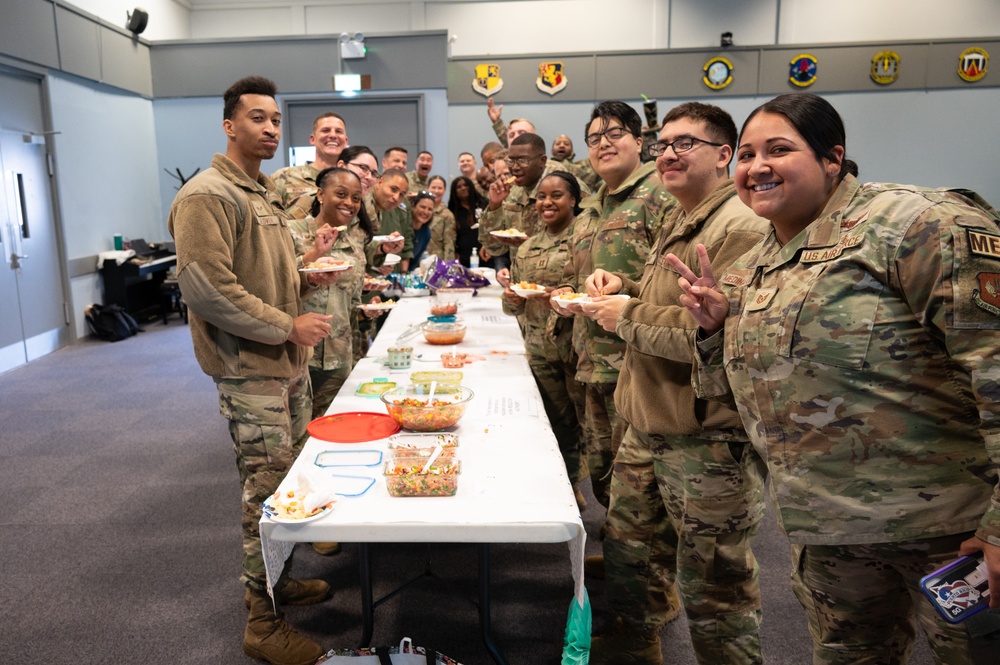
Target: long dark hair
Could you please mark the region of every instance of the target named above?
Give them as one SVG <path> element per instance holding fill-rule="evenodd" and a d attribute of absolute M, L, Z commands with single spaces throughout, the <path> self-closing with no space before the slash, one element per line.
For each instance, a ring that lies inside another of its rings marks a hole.
<path fill-rule="evenodd" d="M 832 159 L 832 151 L 837 145 L 845 149 L 845 156 L 841 163 L 839 174 L 840 181 L 849 173 L 854 176 L 858 176 L 858 167 L 856 163 L 846 158 L 846 131 L 841 117 L 834 107 L 823 98 L 811 93 L 790 93 L 780 95 L 756 108 L 747 118 L 740 133 L 740 140 L 750 121 L 761 112 L 782 115 L 805 140 L 813 151 L 818 161 L 824 158 Z"/>
<path fill-rule="evenodd" d="M 332 175 L 343 173 L 348 174 L 356 179 L 361 184 L 360 177 L 355 173 L 349 169 L 342 167 L 331 167 L 320 171 L 316 178 L 317 190 L 322 189 L 327 179 Z M 372 223 L 366 212 L 363 200 L 357 215 L 359 220 L 359 224 L 366 236 L 366 244 L 371 241 L 374 235 Z M 321 207 L 318 197 L 314 197 L 312 205 L 310 209 L 310 214 L 316 219 L 320 213 Z"/>
<path fill-rule="evenodd" d="M 478 208 L 485 208 L 487 203 L 486 199 L 480 195 L 473 182 L 470 178 L 463 176 L 459 176 L 454 179 L 451 186 L 448 204 L 448 208 L 457 220 L 464 218 L 467 226 L 472 226 L 475 222 L 475 210 Z M 459 181 L 463 181 L 466 185 L 468 193 L 468 205 L 464 206 L 460 201 L 457 194 L 457 186 Z M 459 211 L 468 211 L 460 217 Z"/>

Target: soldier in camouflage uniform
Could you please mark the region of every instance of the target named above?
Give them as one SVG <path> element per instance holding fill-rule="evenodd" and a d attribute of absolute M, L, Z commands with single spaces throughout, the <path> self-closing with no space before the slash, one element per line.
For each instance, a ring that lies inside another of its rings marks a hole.
<path fill-rule="evenodd" d="M 402 258 L 392 272 L 406 272 L 413 255 L 413 232 L 410 213 L 404 204 L 407 187 L 406 174 L 395 168 L 383 172 L 375 186 L 365 197 L 364 204 L 375 234 L 388 235 L 397 232 L 404 237 L 404 244 L 398 255 Z M 372 257 L 372 265 L 378 267 L 384 262 L 385 254 L 378 254 L 381 245 L 376 243 L 369 245 L 369 251 L 374 253 Z"/>
<path fill-rule="evenodd" d="M 492 97 L 487 99 L 487 112 L 492 124 L 493 129 L 497 137 L 499 142 L 503 148 L 509 148 L 512 144 L 514 139 L 525 133 L 530 133 L 537 134 L 536 128 L 529 120 L 522 118 L 516 118 L 512 120 L 509 126 L 504 123 L 501 117 L 502 113 L 503 105 L 497 106 Z"/>
<path fill-rule="evenodd" d="M 545 409 L 565 462 L 569 479 L 574 485 L 583 478 L 586 467 L 582 464 L 580 446 L 584 397 L 583 386 L 575 379 L 577 358 L 572 345 L 572 325 L 569 319 L 555 315 L 548 295 L 561 278 L 569 256 L 569 245 L 575 215 L 580 211 L 578 205 L 582 195 L 575 177 L 566 172 L 557 172 L 542 179 L 538 186 L 536 206 L 544 228 L 529 239 L 520 248 L 511 267 L 511 285 L 524 281 L 546 287 L 544 294 L 522 298 L 509 287 L 505 288 L 503 309 L 506 313 L 518 316 L 522 323 L 527 358 L 541 395 Z"/>
<path fill-rule="evenodd" d="M 588 157 L 575 162 L 575 154 L 572 141 L 566 134 L 558 135 L 552 145 L 551 154 L 548 164 L 560 164 L 563 169 L 573 174 L 592 191 L 596 191 L 601 183 L 601 179 L 594 170 Z"/>
<path fill-rule="evenodd" d="M 976 657 L 968 625 L 945 622 L 920 593 L 919 579 L 961 553 L 984 552 L 994 608 L 1000 600 L 1000 491 L 997 486 L 1000 449 L 998 391 L 1000 380 L 1000 216 L 974 193 L 857 182 L 855 165 L 844 158 L 845 132 L 838 113 L 824 99 L 803 93 L 780 96 L 758 108 L 745 123 L 737 155 L 736 184 L 741 199 L 773 224 L 770 236 L 716 279 L 707 258 L 700 252 L 701 279 L 677 260 L 685 302 L 702 329 L 697 390 L 704 396 L 732 394 L 754 445 L 767 461 L 782 527 L 793 544 L 793 587 L 808 616 L 816 664 L 905 663 L 918 619 L 940 664 L 996 663 L 998 641 L 988 655 Z"/>
<path fill-rule="evenodd" d="M 550 165 L 546 158 L 544 141 L 535 134 L 527 133 L 516 137 L 505 161 L 515 181 L 509 185 L 503 177 L 497 179 L 490 187 L 490 201 L 480 220 L 479 239 L 482 246 L 493 256 L 500 256 L 509 253 L 512 258 L 517 252 L 517 247 L 525 240 L 510 238 L 497 238 L 490 233 L 513 228 L 523 231 L 530 238 L 543 226 L 539 221 L 535 203 L 538 186 L 544 176 L 558 170 L 564 170 L 560 165 Z M 584 183 L 577 181 L 584 196 L 590 194 Z"/>
<path fill-rule="evenodd" d="M 304 219 L 309 213 L 316 190 L 316 177 L 320 171 L 337 165 L 342 151 L 347 148 L 349 143 L 343 118 L 336 113 L 326 112 L 317 117 L 314 122 L 310 142 L 316 149 L 314 162 L 280 169 L 271 175 L 288 216 L 294 219 Z"/>
<path fill-rule="evenodd" d="M 606 330 L 617 332 L 628 344 L 615 395 L 617 412 L 630 425 L 614 462 L 605 541 L 606 594 L 622 620 L 622 631 L 593 638 L 589 661 L 594 665 L 621 662 L 626 653 L 633 657 L 628 662 L 657 664 L 663 662 L 658 635 L 665 610 L 658 575 L 677 582 L 687 615 L 692 644 L 700 665 L 752 665 L 762 662 L 759 634 L 760 604 L 758 568 L 750 545 L 764 513 L 764 463 L 750 444 L 734 405 L 695 398 L 692 383 L 696 325 L 680 302 L 677 275 L 664 259 L 669 252 L 691 262 L 698 244 L 704 245 L 717 268 L 723 269 L 763 239 L 769 226 L 738 199 L 728 169 L 736 144 L 736 128 L 730 116 L 718 107 L 689 102 L 669 111 L 658 140 L 649 146 L 663 186 L 680 201 L 665 218 L 659 240 L 649 255 L 640 283 L 599 269 L 587 281 L 587 291 L 596 301 L 584 311 Z M 628 301 L 609 295 L 619 293 L 632 296 Z"/>
<path fill-rule="evenodd" d="M 303 220 L 293 221 L 290 225 L 300 266 L 311 263 L 324 256 L 348 261 L 352 264 L 349 270 L 333 273 L 337 282 L 330 286 L 314 290 L 303 299 L 303 310 L 331 316 L 331 335 L 316 345 L 308 366 L 313 394 L 312 418 L 323 416 L 353 368 L 356 354 L 353 346 L 359 335 L 357 308 L 360 304 L 365 270 L 365 246 L 369 239 L 356 216 L 362 202 L 361 180 L 351 171 L 340 168 L 326 170 L 319 174 L 317 196 L 310 216 Z M 346 230 L 338 232 L 333 229 L 346 225 Z M 328 239 L 317 244 L 317 239 L 325 235 Z"/>
<path fill-rule="evenodd" d="M 448 185 L 442 176 L 432 176 L 429 183 L 429 190 L 435 198 L 435 207 L 432 219 L 430 223 L 430 239 L 426 251 L 427 255 L 435 255 L 442 260 L 447 261 L 454 260 L 456 256 L 457 222 L 454 215 L 444 203 L 443 198 Z"/>
<path fill-rule="evenodd" d="M 258 530 L 262 502 L 275 491 L 303 445 L 312 402 L 306 365 L 313 345 L 330 334 L 329 317 L 311 313 L 301 314 L 301 295 L 310 288 L 297 271 L 294 247 L 274 184 L 260 170 L 260 161 L 273 157 L 280 138 L 280 118 L 274 83 L 259 76 L 236 81 L 224 95 L 224 129 L 228 137 L 226 155 L 214 155 L 212 166 L 185 183 L 172 206 L 167 226 L 176 241 L 179 283 L 189 308 L 194 349 L 201 368 L 217 383 L 220 412 L 228 421 L 242 486 L 243 580 L 250 609 L 242 646 L 247 654 L 279 665 L 315 662 L 326 650 L 296 632 L 276 614 L 266 591 L 266 578 Z M 307 604 L 323 601 L 330 589 L 322 580 L 295 581 L 285 577 L 275 584 L 276 600 L 286 604 Z M 307 280 L 321 286 L 332 282 L 326 275 L 308 275 Z"/>
<path fill-rule="evenodd" d="M 431 153 L 427 151 L 421 151 L 416 158 L 416 162 L 415 169 L 406 173 L 406 177 L 408 182 L 408 196 L 411 197 L 422 191 L 427 191 L 429 184 L 430 174 L 433 164 L 433 157 Z"/>
<path fill-rule="evenodd" d="M 653 163 L 640 168 L 638 129 L 638 114 L 622 102 L 604 102 L 595 108 L 589 130 L 595 144 L 589 148 L 591 160 L 605 181 L 598 192 L 582 202 L 583 213 L 577 218 L 571 244 L 572 259 L 567 265 L 555 295 L 571 291 L 583 291 L 586 278 L 599 268 L 635 279 L 641 276 L 648 252 L 659 234 L 664 217 L 677 203 L 657 179 Z M 616 416 L 613 397 L 626 346 L 624 341 L 613 333 L 608 333 L 584 315 L 574 318 L 574 345 L 579 357 L 577 379 L 586 385 L 585 454 L 595 495 L 603 505 L 608 506 L 608 487 L 612 462 L 625 430 L 625 423 Z M 621 132 L 615 140 L 609 139 L 603 132 Z"/>

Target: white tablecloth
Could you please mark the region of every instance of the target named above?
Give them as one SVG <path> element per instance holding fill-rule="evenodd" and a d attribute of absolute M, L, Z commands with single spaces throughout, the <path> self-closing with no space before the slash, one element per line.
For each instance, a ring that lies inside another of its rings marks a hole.
<path fill-rule="evenodd" d="M 317 454 L 329 450 L 379 450 L 387 461 L 387 439 L 355 444 L 330 443 L 311 437 L 281 487 L 296 486 L 299 474 L 306 474 L 312 484 L 335 489 L 340 486 L 335 475 L 368 476 L 376 481 L 361 497 L 340 497 L 331 512 L 320 519 L 303 524 L 279 524 L 264 517 L 259 524 L 269 582 L 276 581 L 295 542 L 570 542 L 570 557 L 579 600 L 583 592 L 582 564 L 585 533 L 570 481 L 524 355 L 523 342 L 515 320 L 502 314 L 497 289 L 487 289 L 459 310 L 469 329 L 458 351 L 479 354 L 484 358 L 464 367 L 462 384 L 476 392 L 465 415 L 454 429 L 460 440 L 458 455 L 463 465 L 455 497 L 398 498 L 389 496 L 382 475 L 382 466 L 321 468 L 314 464 Z M 412 372 L 424 370 L 445 371 L 439 360 L 441 351 L 457 348 L 428 345 L 420 334 L 407 342 L 414 347 L 415 360 L 409 370 L 390 370 L 381 363 L 387 348 L 412 324 L 429 315 L 429 298 L 403 299 L 390 313 L 368 356 L 358 363 L 327 414 L 357 411 L 386 412 L 381 399 L 355 395 L 358 386 L 379 376 L 405 386 Z"/>

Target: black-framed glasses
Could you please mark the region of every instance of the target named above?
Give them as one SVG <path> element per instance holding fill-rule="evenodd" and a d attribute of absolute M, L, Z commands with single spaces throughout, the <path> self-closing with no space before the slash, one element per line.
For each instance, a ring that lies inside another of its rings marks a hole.
<path fill-rule="evenodd" d="M 585 137 L 586 144 L 590 147 L 597 147 L 600 143 L 602 137 L 606 137 L 612 143 L 616 142 L 626 135 L 633 135 L 628 129 L 619 126 L 610 128 L 604 131 L 590 134 Z"/>
<path fill-rule="evenodd" d="M 544 155 L 539 154 L 531 157 L 507 158 L 504 161 L 509 168 L 510 168 L 516 165 L 523 168 L 528 166 L 533 161 Z"/>
<path fill-rule="evenodd" d="M 685 153 L 693 149 L 699 143 L 706 144 L 711 146 L 720 147 L 726 144 L 712 142 L 699 138 L 688 136 L 683 136 L 676 139 L 672 142 L 658 141 L 649 144 L 646 149 L 648 154 L 653 157 L 657 157 L 666 153 L 668 148 L 672 148 L 677 155 Z"/>
<path fill-rule="evenodd" d="M 378 171 L 369 167 L 365 164 L 356 162 L 349 162 L 348 165 L 352 165 L 360 169 L 365 176 L 369 176 L 377 179 L 380 175 Z"/>

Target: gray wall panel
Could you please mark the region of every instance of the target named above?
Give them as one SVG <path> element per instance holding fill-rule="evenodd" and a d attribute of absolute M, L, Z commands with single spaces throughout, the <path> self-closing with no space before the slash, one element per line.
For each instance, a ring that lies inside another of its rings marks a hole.
<path fill-rule="evenodd" d="M 356 60 L 345 60 L 341 62 L 343 73 L 371 75 L 373 90 L 396 90 L 420 88 L 444 88 L 447 84 L 447 31 L 440 32 L 410 35 L 372 36 L 366 38 L 367 58 Z M 327 90 L 331 87 L 330 78 L 336 71 L 332 68 L 327 77 Z M 335 49 L 339 57 L 339 46 L 335 45 Z"/>
<path fill-rule="evenodd" d="M 220 96 L 235 81 L 248 75 L 259 75 L 274 79 L 281 93 L 326 91 L 332 88 L 332 74 L 336 71 L 337 53 L 336 43 L 329 40 L 240 41 L 216 43 L 183 43 L 154 45 L 151 50 L 152 82 L 155 97 Z"/>
<path fill-rule="evenodd" d="M 53 4 L 46 1 L 0 0 L 0 44 L 0 49 L 4 54 L 53 68 L 59 68 L 59 57 L 54 18 Z"/>
<path fill-rule="evenodd" d="M 367 37 L 368 54 L 365 59 L 340 62 L 337 36 L 264 40 L 238 40 L 223 42 L 174 42 L 154 44 L 151 49 L 153 91 L 156 97 L 219 96 L 234 81 L 249 75 L 261 75 L 274 79 L 281 93 L 312 93 L 332 90 L 332 76 L 337 73 L 347 73 L 370 74 L 374 90 L 393 90 L 423 88 L 445 88 L 447 80 L 447 32 L 440 32 L 411 35 Z"/>
<path fill-rule="evenodd" d="M 101 27 L 101 67 L 103 76 L 102 81 L 111 85 L 135 92 L 148 97 L 152 95 L 151 75 L 149 49 L 146 44 L 108 28 Z"/>
<path fill-rule="evenodd" d="M 100 25 L 84 17 L 57 5 L 56 15 L 61 68 L 67 72 L 96 81 L 102 79 L 101 62 Z"/>

